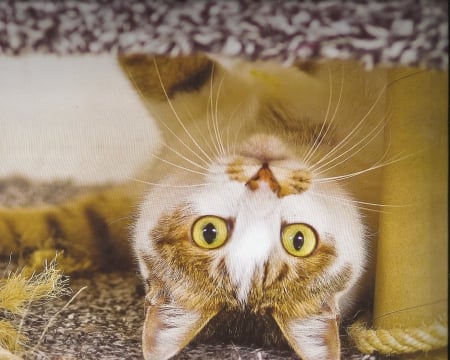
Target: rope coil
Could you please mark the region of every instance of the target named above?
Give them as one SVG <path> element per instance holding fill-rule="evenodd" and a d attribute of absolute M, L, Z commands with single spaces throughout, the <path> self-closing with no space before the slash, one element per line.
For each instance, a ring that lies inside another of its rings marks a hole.
<path fill-rule="evenodd" d="M 411 353 L 421 351 L 425 352 L 445 347 L 448 345 L 448 322 L 446 316 L 422 327 L 404 328 L 396 328 L 388 330 L 382 329 L 375 330 L 367 328 L 365 319 L 358 320 L 348 328 L 348 333 L 360 352 L 367 354 L 371 354 L 375 352 L 388 355 Z"/>

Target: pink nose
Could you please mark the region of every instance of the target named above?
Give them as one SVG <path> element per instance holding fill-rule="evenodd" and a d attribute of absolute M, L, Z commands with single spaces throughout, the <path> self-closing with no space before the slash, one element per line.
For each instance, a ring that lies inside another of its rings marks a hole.
<path fill-rule="evenodd" d="M 277 194 L 280 189 L 280 185 L 274 176 L 267 163 L 264 163 L 255 175 L 247 181 L 246 185 L 253 191 L 259 189 L 260 183 L 261 181 L 265 181 L 273 192 Z"/>

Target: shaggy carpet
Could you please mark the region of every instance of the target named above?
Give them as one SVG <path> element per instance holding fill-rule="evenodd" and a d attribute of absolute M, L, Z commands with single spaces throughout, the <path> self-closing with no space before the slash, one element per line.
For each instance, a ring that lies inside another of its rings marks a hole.
<path fill-rule="evenodd" d="M 67 279 L 71 294 L 61 298 L 30 308 L 24 319 L 21 331 L 30 338 L 27 359 L 141 359 L 141 333 L 144 316 L 143 305 L 143 291 L 136 272 L 110 272 L 108 273 L 94 273 L 87 276 Z M 69 182 L 35 183 L 19 178 L 0 179 L 0 203 L 2 207 L 24 206 L 55 203 L 59 203 L 86 190 Z M 175 359 L 256 359 L 298 359 L 290 349 L 263 349 L 255 347 L 247 347 L 237 344 L 223 344 L 217 341 L 211 344 L 193 343 L 179 354 Z M 379 356 L 365 356 L 360 354 L 344 339 L 342 358 L 354 360 L 381 360 Z M 8 272 L 15 269 L 18 265 L 4 258 L 0 266 L 0 274 L 6 276 Z M 79 292 L 72 302 L 67 302 Z"/>

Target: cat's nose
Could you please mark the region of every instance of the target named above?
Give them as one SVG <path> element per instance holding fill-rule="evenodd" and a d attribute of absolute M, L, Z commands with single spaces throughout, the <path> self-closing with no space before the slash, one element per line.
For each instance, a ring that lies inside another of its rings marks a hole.
<path fill-rule="evenodd" d="M 264 163 L 255 175 L 247 181 L 246 186 L 253 191 L 259 189 L 261 182 L 265 182 L 273 192 L 277 194 L 280 190 L 280 186 L 277 180 L 272 172 L 269 167 L 268 163 Z"/>

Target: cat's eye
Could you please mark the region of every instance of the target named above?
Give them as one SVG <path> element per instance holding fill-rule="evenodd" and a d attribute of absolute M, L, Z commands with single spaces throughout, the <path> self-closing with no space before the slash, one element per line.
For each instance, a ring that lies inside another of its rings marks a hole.
<path fill-rule="evenodd" d="M 281 234 L 281 238 L 283 246 L 288 253 L 294 256 L 299 257 L 306 257 L 312 254 L 315 249 L 316 249 L 318 241 L 318 237 L 316 231 L 310 226 L 306 224 L 299 223 L 297 224 L 290 224 L 283 227 Z"/>
<path fill-rule="evenodd" d="M 215 249 L 221 246 L 225 243 L 228 238 L 228 226 L 227 222 L 223 219 L 219 217 L 215 216 L 203 216 L 196 220 L 192 227 L 191 233 L 193 241 L 201 248 L 210 249 Z"/>

